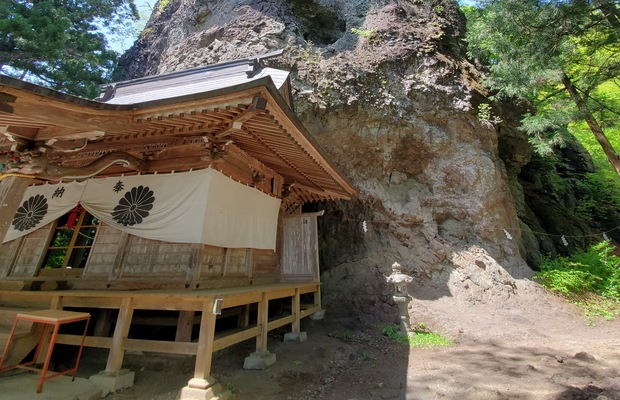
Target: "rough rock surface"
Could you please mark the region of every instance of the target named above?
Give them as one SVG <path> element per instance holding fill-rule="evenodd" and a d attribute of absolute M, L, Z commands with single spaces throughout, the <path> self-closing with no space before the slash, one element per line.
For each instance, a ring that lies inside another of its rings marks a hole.
<path fill-rule="evenodd" d="M 328 211 L 321 221 L 321 247 L 325 305 L 341 311 L 351 308 L 368 320 L 395 317 L 390 290 L 384 279 L 392 263 L 398 261 L 417 277 L 414 296 L 430 298 L 448 294 L 469 303 L 510 301 L 531 282 L 520 279 L 533 274 L 522 257 L 535 261 L 541 256 L 538 241 L 530 236 L 521 241 L 521 228 L 525 226 L 516 214 L 526 215 L 529 210 L 516 177 L 533 152 L 509 116 L 510 110 L 497 110 L 506 121 L 499 127 L 479 122 L 474 108 L 485 99 L 475 68 L 462 57 L 464 20 L 454 0 L 237 0 L 223 1 L 172 0 L 165 4 L 160 2 L 144 33 L 121 62 L 118 79 L 131 79 L 261 54 L 283 48 L 286 54 L 269 64 L 293 71 L 296 112 L 335 163 L 360 191 L 355 200 L 322 205 Z"/>

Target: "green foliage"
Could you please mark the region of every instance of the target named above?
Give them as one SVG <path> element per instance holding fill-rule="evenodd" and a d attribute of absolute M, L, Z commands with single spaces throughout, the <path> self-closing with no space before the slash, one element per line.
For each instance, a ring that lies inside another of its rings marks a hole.
<path fill-rule="evenodd" d="M 612 128 L 620 126 L 620 4 L 613 0 L 588 1 L 564 0 L 538 1 L 534 0 L 482 0 L 479 7 L 463 7 L 467 19 L 469 52 L 470 56 L 490 66 L 483 82 L 495 92 L 495 98 L 510 98 L 527 99 L 537 111 L 525 116 L 521 127 L 530 135 L 532 144 L 542 154 L 548 154 L 554 146 L 561 144 L 568 133 L 567 124 L 587 120 L 589 128 L 594 132 L 599 125 L 603 135 L 610 136 Z M 612 163 L 617 162 L 613 156 L 607 159 Z"/>
<path fill-rule="evenodd" d="M 452 342 L 448 339 L 442 336 L 435 333 L 429 332 L 416 332 L 416 335 L 409 337 L 409 346 L 415 348 L 423 348 L 444 347 L 448 347 L 452 345 Z"/>
<path fill-rule="evenodd" d="M 77 0 L 73 1 L 59 0 L 0 0 L 0 68 L 4 73 L 28 79 L 55 89 L 87 97 L 94 97 L 98 92 L 98 85 L 107 81 L 119 55 L 108 48 L 102 29 L 107 29 L 124 24 L 128 20 L 137 18 L 137 11 L 132 0 Z"/>
<path fill-rule="evenodd" d="M 377 357 L 370 351 L 366 350 L 362 352 L 362 360 L 367 361 L 376 361 Z"/>
<path fill-rule="evenodd" d="M 171 0 L 159 0 L 156 7 L 157 12 L 162 13 L 165 9 L 171 2 Z"/>
<path fill-rule="evenodd" d="M 298 55 L 309 65 L 318 65 L 322 59 L 322 55 L 319 49 L 315 49 L 314 45 L 312 41 L 307 41 L 304 47 L 298 49 Z"/>
<path fill-rule="evenodd" d="M 423 322 L 419 322 L 414 329 L 415 335 L 409 336 L 402 333 L 399 326 L 395 324 L 388 325 L 381 327 L 381 333 L 397 343 L 405 343 L 409 345 L 409 347 L 420 348 L 445 347 L 451 346 L 452 342 L 447 338 L 435 333 L 429 331 L 425 324 Z"/>
<path fill-rule="evenodd" d="M 366 30 L 358 28 L 351 28 L 351 32 L 356 35 L 367 39 L 370 40 L 375 36 L 376 32 L 374 29 L 370 29 Z"/>
<path fill-rule="evenodd" d="M 403 338 L 404 339 L 405 337 L 400 330 L 399 326 L 395 324 L 390 324 L 392 325 L 387 325 L 382 327 L 381 329 L 381 333 L 386 336 L 392 340 L 399 342 L 404 342 Z"/>
<path fill-rule="evenodd" d="M 499 116 L 493 115 L 491 107 L 488 103 L 483 103 L 478 106 L 478 114 L 477 116 L 479 121 L 484 125 L 488 127 L 492 127 L 494 125 L 501 123 L 502 121 Z"/>
<path fill-rule="evenodd" d="M 550 290 L 565 297 L 576 304 L 584 308 L 588 316 L 594 316 L 599 315 L 608 318 L 620 314 L 620 258 L 614 254 L 615 247 L 608 242 L 602 242 L 592 246 L 586 251 L 580 251 L 568 257 L 559 257 L 555 259 L 546 258 L 540 266 L 541 270 L 534 276 L 544 286 Z"/>
<path fill-rule="evenodd" d="M 438 5 L 434 7 L 433 10 L 436 13 L 434 14 L 440 15 L 444 13 L 446 8 L 441 5 Z"/>
<path fill-rule="evenodd" d="M 143 2 L 140 6 L 138 19 L 126 19 L 123 24 L 117 24 L 110 26 L 107 30 L 106 36 L 114 48 L 120 49 L 121 53 L 129 49 L 142 34 L 146 35 L 152 31 L 152 28 L 145 28 L 153 10 L 151 6 L 148 2 Z"/>
<path fill-rule="evenodd" d="M 347 343 L 352 341 L 351 340 L 353 339 L 353 332 L 349 330 L 342 331 L 339 337 L 342 341 Z"/>

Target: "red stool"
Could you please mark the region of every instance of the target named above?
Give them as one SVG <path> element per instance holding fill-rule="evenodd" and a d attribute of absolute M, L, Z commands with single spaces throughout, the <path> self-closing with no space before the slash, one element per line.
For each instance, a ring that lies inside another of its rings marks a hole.
<path fill-rule="evenodd" d="M 39 372 L 40 370 L 41 376 L 37 388 L 37 393 L 41 393 L 44 381 L 60 375 L 64 375 L 73 372 L 73 381 L 76 377 L 90 318 L 90 314 L 87 313 L 48 309 L 50 310 L 32 311 L 17 314 L 0 362 L 0 371 L 10 370 L 16 368 Z M 85 321 L 85 326 L 76 363 L 74 367 L 61 372 L 57 372 L 47 375 L 50 361 L 54 346 L 57 338 L 60 325 L 80 321 Z M 28 321 L 45 325 L 38 342 L 33 359 L 33 360 L 14 365 L 3 367 L 4 362 L 8 354 L 9 347 L 19 321 Z M 33 367 L 36 363 L 43 346 L 45 338 L 51 327 L 54 327 L 45 361 L 41 369 Z"/>

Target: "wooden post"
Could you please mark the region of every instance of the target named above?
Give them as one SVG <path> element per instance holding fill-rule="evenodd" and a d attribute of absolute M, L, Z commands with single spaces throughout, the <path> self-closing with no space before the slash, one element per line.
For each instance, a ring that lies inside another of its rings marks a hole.
<path fill-rule="evenodd" d="M 175 337 L 175 341 L 180 342 L 191 342 L 191 340 L 195 311 L 180 311 L 178 320 L 176 333 Z"/>
<path fill-rule="evenodd" d="M 32 181 L 31 179 L 23 177 L 13 176 L 8 176 L 0 179 L 0 244 L 3 242 L 15 214 L 20 205 L 21 200 L 27 188 Z"/>
<path fill-rule="evenodd" d="M 314 293 L 314 306 L 318 306 L 320 310 L 321 308 L 321 288 L 319 284 L 317 287 L 317 289 Z"/>
<path fill-rule="evenodd" d="M 108 281 L 112 281 L 118 278 L 122 273 L 122 267 L 125 256 L 130 238 L 129 234 L 126 232 L 121 232 L 120 244 L 117 250 L 113 264 L 108 277 Z"/>
<path fill-rule="evenodd" d="M 204 302 L 201 319 L 195 368 L 194 377 L 189 383 L 189 387 L 194 387 L 203 388 L 208 385 L 207 382 L 211 372 L 212 355 L 213 351 L 214 336 L 216 317 L 212 312 L 213 304 L 212 298 Z"/>
<path fill-rule="evenodd" d="M 190 288 L 195 289 L 196 282 L 200 280 L 201 274 L 203 254 L 203 250 L 204 246 L 201 244 L 194 244 L 192 247 L 192 251 L 191 255 L 190 264 L 186 274 L 186 281 L 190 286 Z"/>
<path fill-rule="evenodd" d="M 291 310 L 294 317 L 291 332 L 299 334 L 300 332 L 300 292 L 299 287 L 295 288 L 295 293 L 292 297 L 292 306 Z"/>
<path fill-rule="evenodd" d="M 267 292 L 263 292 L 261 301 L 258 304 L 258 308 L 257 323 L 259 332 L 256 338 L 256 352 L 259 353 L 267 352 L 268 321 L 268 299 Z"/>
<path fill-rule="evenodd" d="M 112 309 L 101 309 L 98 314 L 97 317 L 94 329 L 93 336 L 102 337 L 108 337 L 111 325 L 111 315 Z"/>
<path fill-rule="evenodd" d="M 248 327 L 249 326 L 250 308 L 250 304 L 249 304 L 241 306 L 243 311 L 239 314 L 238 322 L 238 326 L 244 327 Z"/>
<path fill-rule="evenodd" d="M 122 301 L 120 308 L 118 317 L 112 340 L 112 344 L 108 358 L 105 372 L 112 374 L 121 370 L 125 349 L 124 348 L 124 341 L 127 337 L 131 323 L 133 314 L 132 301 L 132 297 L 125 297 Z"/>

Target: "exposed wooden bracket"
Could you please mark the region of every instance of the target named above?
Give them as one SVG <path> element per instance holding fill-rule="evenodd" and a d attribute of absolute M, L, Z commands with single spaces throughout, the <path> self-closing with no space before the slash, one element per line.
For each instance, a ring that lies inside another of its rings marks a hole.
<path fill-rule="evenodd" d="M 223 137 L 235 134 L 241 133 L 246 134 L 242 129 L 244 123 L 256 115 L 266 112 L 267 101 L 266 99 L 258 96 L 255 96 L 252 101 L 248 108 L 242 113 L 232 120 L 231 124 L 224 130 L 220 132 L 215 134 L 215 139 L 223 138 Z"/>

